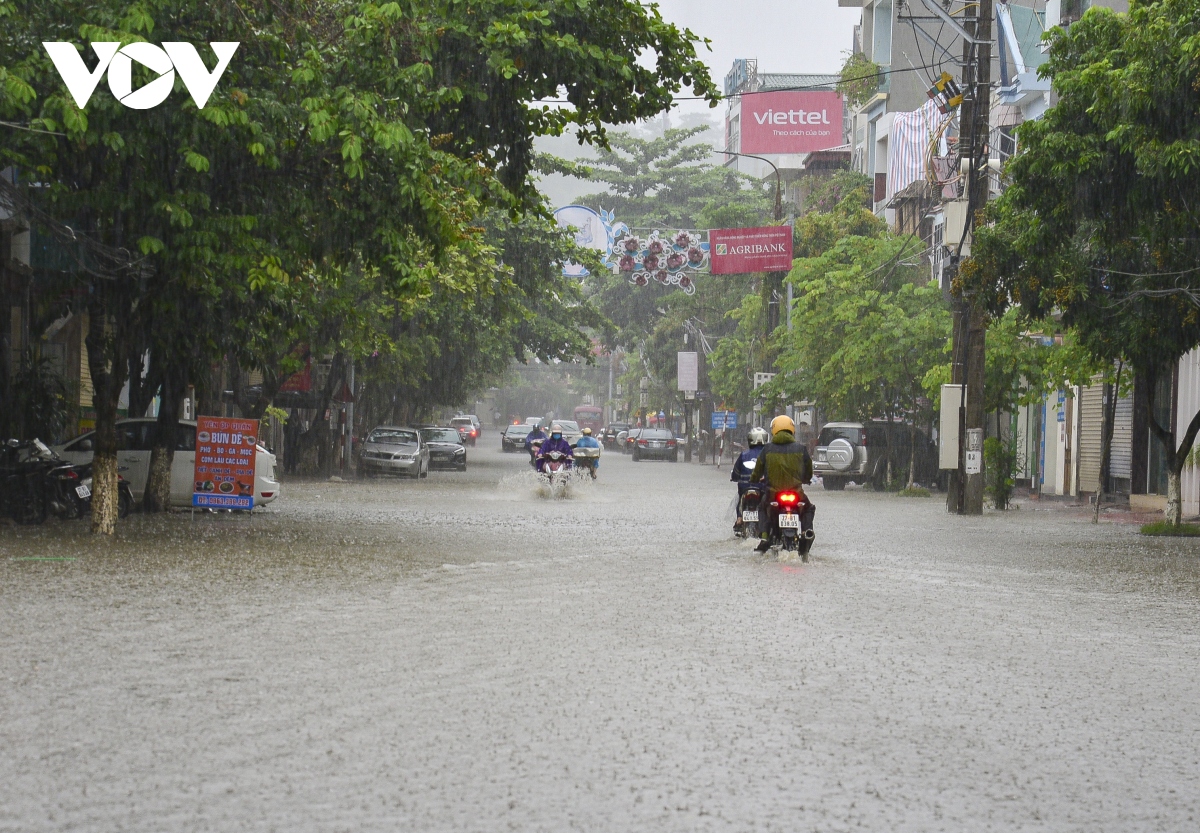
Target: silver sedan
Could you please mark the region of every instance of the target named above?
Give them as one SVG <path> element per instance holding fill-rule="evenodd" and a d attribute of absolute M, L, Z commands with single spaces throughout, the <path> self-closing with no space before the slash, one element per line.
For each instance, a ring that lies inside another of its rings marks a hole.
<path fill-rule="evenodd" d="M 429 469 L 429 449 L 417 429 L 405 427 L 381 426 L 372 430 L 364 442 L 360 459 L 359 474 L 385 474 L 406 475 L 414 478 L 427 476 Z"/>

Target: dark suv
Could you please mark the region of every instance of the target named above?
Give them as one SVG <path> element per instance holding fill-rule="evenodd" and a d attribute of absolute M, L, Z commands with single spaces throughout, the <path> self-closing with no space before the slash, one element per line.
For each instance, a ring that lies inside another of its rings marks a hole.
<path fill-rule="evenodd" d="M 850 480 L 860 484 L 868 482 L 882 486 L 886 475 L 886 463 L 888 450 L 887 431 L 884 426 L 857 422 L 835 422 L 826 424 L 820 432 L 813 461 L 814 474 L 821 476 L 826 490 L 842 490 Z M 902 431 L 908 431 L 904 426 L 897 426 Z"/>
<path fill-rule="evenodd" d="M 933 482 L 937 477 L 936 447 L 923 432 L 918 430 L 916 454 L 912 455 L 911 438 L 911 425 L 892 423 L 890 432 L 886 423 L 834 422 L 825 424 L 819 435 L 813 460 L 814 474 L 821 476 L 826 490 L 842 490 L 851 481 L 861 484 L 870 483 L 878 489 L 886 486 L 888 456 L 892 455 L 894 471 L 905 471 L 911 458 L 916 465 L 916 480 L 920 482 Z"/>

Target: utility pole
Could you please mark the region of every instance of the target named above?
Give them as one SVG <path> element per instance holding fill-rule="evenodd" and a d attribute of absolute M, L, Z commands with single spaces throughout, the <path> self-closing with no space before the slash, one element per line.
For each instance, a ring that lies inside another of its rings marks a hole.
<path fill-rule="evenodd" d="M 948 511 L 964 515 L 980 515 L 983 510 L 982 438 L 985 417 L 984 406 L 985 320 L 981 306 L 961 286 L 953 295 L 953 350 L 952 383 L 963 386 L 959 417 L 959 468 L 951 472 L 947 498 Z M 963 53 L 964 61 L 964 96 L 960 111 L 960 153 L 967 166 L 965 231 L 962 240 L 947 242 L 956 248 L 951 260 L 951 268 L 956 277 L 961 269 L 964 243 L 969 241 L 975 218 L 987 205 L 990 194 L 988 158 L 992 21 L 994 17 L 993 0 L 979 0 L 978 4 L 965 8 Z"/>

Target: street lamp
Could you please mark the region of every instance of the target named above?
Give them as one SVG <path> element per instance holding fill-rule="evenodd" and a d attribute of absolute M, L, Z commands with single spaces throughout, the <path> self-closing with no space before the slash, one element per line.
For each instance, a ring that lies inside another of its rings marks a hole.
<path fill-rule="evenodd" d="M 767 319 L 767 337 L 771 334 L 778 325 L 778 300 L 782 287 L 784 272 L 772 273 L 773 277 L 770 295 L 766 299 L 768 312 Z M 782 220 L 781 177 L 778 167 L 768 159 L 757 155 L 725 151 L 720 151 L 727 155 L 757 159 L 767 163 L 774 170 L 776 182 L 775 197 L 775 220 L 778 225 Z M 789 283 L 788 315 L 790 324 L 791 307 L 790 287 Z"/>
<path fill-rule="evenodd" d="M 781 178 L 780 172 L 776 165 L 766 158 L 761 156 L 756 155 L 726 151 L 719 151 L 728 156 L 732 156 L 752 158 L 765 162 L 773 169 L 776 181 L 775 196 L 775 220 L 778 224 L 782 219 Z"/>

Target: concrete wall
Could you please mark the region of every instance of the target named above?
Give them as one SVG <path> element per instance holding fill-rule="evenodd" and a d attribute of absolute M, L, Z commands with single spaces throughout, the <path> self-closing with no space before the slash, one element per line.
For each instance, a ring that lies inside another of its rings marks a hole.
<path fill-rule="evenodd" d="M 1200 410 L 1200 349 L 1194 349 L 1180 359 L 1179 364 L 1176 410 L 1177 442 L 1181 439 L 1191 420 Z M 1181 485 L 1183 504 L 1183 515 L 1188 516 L 1200 515 L 1200 469 L 1185 467 L 1182 474 Z"/>

